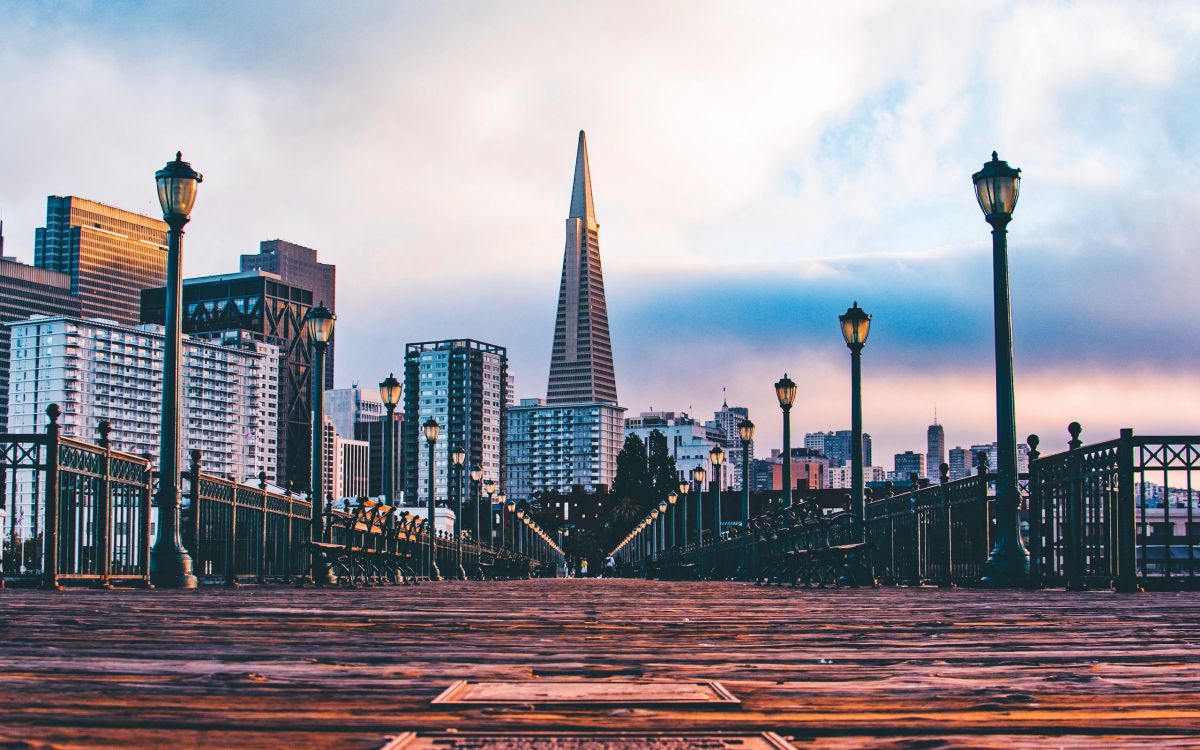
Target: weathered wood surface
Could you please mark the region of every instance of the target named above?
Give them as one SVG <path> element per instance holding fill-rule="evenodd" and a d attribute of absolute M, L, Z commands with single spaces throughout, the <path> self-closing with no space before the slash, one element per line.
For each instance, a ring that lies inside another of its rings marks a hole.
<path fill-rule="evenodd" d="M 488 730 L 775 731 L 804 747 L 1027 747 L 1200 745 L 1200 593 L 1007 592 L 923 589 L 793 590 L 729 583 L 669 583 L 622 580 L 544 580 L 322 590 L 279 587 L 206 588 L 196 592 L 138 591 L 0 591 L 0 747 L 376 747 L 402 731 Z M 514 680 L 548 677 L 718 680 L 742 701 L 739 708 L 548 708 L 435 705 L 430 701 L 457 680 Z"/>

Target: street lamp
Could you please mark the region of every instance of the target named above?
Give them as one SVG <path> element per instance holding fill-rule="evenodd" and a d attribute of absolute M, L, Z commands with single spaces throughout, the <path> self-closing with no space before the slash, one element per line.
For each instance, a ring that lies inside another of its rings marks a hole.
<path fill-rule="evenodd" d="M 670 514 L 670 520 L 667 525 L 670 533 L 670 537 L 669 548 L 673 548 L 676 546 L 675 517 L 678 513 L 674 513 Z M 674 490 L 667 495 L 667 503 L 673 510 L 679 496 Z"/>
<path fill-rule="evenodd" d="M 742 496 L 742 525 L 743 535 L 747 534 L 750 508 L 750 451 L 755 431 L 755 426 L 753 422 L 747 419 L 742 421 L 738 427 L 738 432 L 742 445 L 742 462 L 743 474 L 742 481 L 743 485 Z"/>
<path fill-rule="evenodd" d="M 312 407 L 310 484 L 311 520 L 311 541 L 315 543 L 324 541 L 323 514 L 325 498 L 324 475 L 324 400 L 326 351 L 333 334 L 336 316 L 320 302 L 317 307 L 310 309 L 305 318 L 305 328 L 313 348 L 311 374 L 311 401 Z M 316 584 L 336 583 L 336 578 L 331 568 L 315 550 L 311 554 L 311 577 Z"/>
<path fill-rule="evenodd" d="M 1021 540 L 1019 524 L 1019 501 L 1015 417 L 1012 328 L 1007 247 L 1007 228 L 1019 196 L 1020 170 L 1011 167 L 993 151 L 991 160 L 972 176 L 979 205 L 992 229 L 993 243 L 993 284 L 997 425 L 997 462 L 996 493 L 997 538 L 984 570 L 983 583 L 995 586 L 1010 586 L 1023 584 L 1029 573 L 1029 555 Z"/>
<path fill-rule="evenodd" d="M 516 501 L 509 501 L 505 506 L 502 502 L 502 510 L 506 509 L 509 515 L 510 520 L 516 509 Z M 509 549 L 511 550 L 515 548 L 515 540 L 510 536 L 508 543 Z M 505 530 L 502 515 L 502 547 Z M 510 522 L 513 525 L 512 534 L 515 535 L 515 519 Z"/>
<path fill-rule="evenodd" d="M 851 456 L 851 467 L 852 475 L 851 512 L 858 527 L 857 535 L 860 542 L 865 538 L 865 503 L 864 488 L 861 363 L 861 354 L 869 333 L 872 317 L 855 303 L 839 319 L 845 342 L 851 353 L 852 369 L 852 382 L 851 427 L 852 433 Z"/>
<path fill-rule="evenodd" d="M 163 382 L 159 456 L 159 487 L 156 497 L 159 514 L 157 534 L 149 561 L 151 585 L 166 588 L 196 588 L 197 580 L 192 571 L 192 560 L 183 546 L 180 533 L 179 455 L 180 451 L 182 316 L 182 236 L 196 198 L 197 187 L 203 178 L 177 152 L 176 159 L 154 174 L 164 219 L 169 226 L 165 299 Z"/>
<path fill-rule="evenodd" d="M 504 528 L 503 524 L 506 501 L 506 496 L 504 493 L 494 494 L 494 503 L 498 505 L 498 509 L 494 511 L 489 502 L 489 540 L 499 549 L 504 547 Z M 495 524 L 497 520 L 500 522 L 500 536 L 498 540 L 494 540 L 495 534 Z M 495 486 L 495 482 L 493 482 L 493 487 Z"/>
<path fill-rule="evenodd" d="M 714 539 L 720 542 L 721 534 L 721 493 L 722 471 L 726 453 L 720 445 L 716 445 L 710 452 L 710 460 L 714 469 L 715 490 L 714 495 Z"/>
<path fill-rule="evenodd" d="M 691 475 L 692 479 L 695 484 L 696 510 L 695 516 L 696 532 L 696 538 L 697 544 L 703 544 L 703 484 L 707 476 L 706 469 L 702 466 L 697 466 L 692 470 Z"/>
<path fill-rule="evenodd" d="M 524 509 L 517 509 L 515 512 L 514 531 L 516 551 L 521 555 L 524 551 L 524 535 L 522 525 L 525 521 L 525 513 Z"/>
<path fill-rule="evenodd" d="M 383 463 L 382 472 L 382 487 L 384 498 L 384 503 L 389 506 L 394 506 L 395 482 L 395 440 L 394 433 L 395 429 L 394 412 L 402 397 L 402 384 L 394 377 L 394 373 L 389 373 L 388 377 L 379 384 L 380 395 L 386 411 L 384 430 Z M 396 515 L 394 511 L 389 517 L 389 528 L 394 529 L 396 522 Z"/>
<path fill-rule="evenodd" d="M 782 473 L 784 488 L 784 507 L 790 507 L 792 503 L 791 452 L 790 412 L 796 396 L 797 386 L 786 374 L 774 384 L 778 401 L 783 414 L 783 462 Z"/>
<path fill-rule="evenodd" d="M 457 477 L 456 510 L 454 527 L 455 533 L 455 546 L 459 580 L 465 580 L 466 576 L 462 561 L 462 548 L 461 544 L 462 536 L 462 501 L 464 465 L 466 457 L 466 452 L 461 444 L 457 444 L 451 454 L 451 461 L 455 468 Z"/>
<path fill-rule="evenodd" d="M 483 489 L 480 483 L 482 479 L 483 473 L 482 468 L 476 465 L 470 470 L 471 488 L 471 496 L 473 499 L 473 530 L 474 540 L 476 544 L 481 543 L 480 532 L 481 528 L 480 513 L 481 515 Z"/>
<path fill-rule="evenodd" d="M 679 484 L 679 495 L 682 500 L 681 512 L 677 514 L 680 518 L 681 538 L 681 546 L 687 546 L 689 537 L 688 522 L 688 494 L 691 488 L 690 481 L 681 481 Z"/>
<path fill-rule="evenodd" d="M 428 446 L 428 510 L 429 532 L 429 563 L 428 567 L 430 580 L 436 581 L 441 579 L 436 560 L 436 523 L 435 482 L 435 447 L 440 431 L 440 425 L 431 415 L 423 425 L 423 430 Z"/>
<path fill-rule="evenodd" d="M 666 538 L 667 512 L 669 508 L 668 502 L 664 500 L 659 502 L 658 506 L 658 510 L 662 519 L 659 524 L 659 529 L 658 550 L 660 553 L 666 550 Z"/>

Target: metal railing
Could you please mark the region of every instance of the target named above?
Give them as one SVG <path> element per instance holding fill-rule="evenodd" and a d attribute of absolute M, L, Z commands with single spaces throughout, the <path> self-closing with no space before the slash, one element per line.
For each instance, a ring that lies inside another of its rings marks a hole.
<path fill-rule="evenodd" d="M 0 434 L 0 579 L 35 581 L 51 588 L 78 581 L 108 587 L 120 581 L 149 587 L 151 542 L 158 510 L 152 506 L 156 479 L 149 456 L 137 457 L 110 449 L 108 423 L 101 422 L 97 444 L 60 436 L 60 408 L 53 404 L 45 410 L 50 421 L 44 434 Z M 198 578 L 211 582 L 239 583 L 298 580 L 309 575 L 314 551 L 310 543 L 311 505 L 307 499 L 270 489 L 262 472 L 257 487 L 201 473 L 201 452 L 192 450 L 189 469 L 181 474 L 181 536 Z M 347 514 L 326 503 L 324 544 L 380 560 L 397 572 L 408 555 L 420 568 L 413 577 L 431 577 L 428 562 L 431 556 L 445 577 L 527 577 L 554 570 L 535 558 L 439 532 L 432 534 L 413 523 L 403 536 L 393 525 L 360 533 L 332 520 Z M 354 583 L 353 566 L 346 582 Z"/>

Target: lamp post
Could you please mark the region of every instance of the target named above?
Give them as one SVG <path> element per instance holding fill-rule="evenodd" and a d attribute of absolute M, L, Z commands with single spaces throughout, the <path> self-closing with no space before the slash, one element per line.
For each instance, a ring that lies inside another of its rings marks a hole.
<path fill-rule="evenodd" d="M 518 508 L 515 512 L 515 517 L 513 522 L 515 539 L 515 547 L 518 554 L 524 554 L 524 534 L 522 526 L 525 522 L 525 513 L 524 509 Z"/>
<path fill-rule="evenodd" d="M 192 571 L 192 560 L 183 546 L 180 534 L 179 458 L 181 409 L 180 398 L 182 336 L 182 245 L 183 227 L 188 223 L 202 177 L 177 152 L 176 159 L 154 174 L 164 219 L 169 226 L 167 260 L 162 405 L 159 454 L 159 487 L 156 497 L 159 514 L 156 540 L 150 555 L 150 579 L 153 586 L 166 588 L 196 588 L 197 580 Z"/>
<path fill-rule="evenodd" d="M 796 396 L 797 386 L 785 373 L 782 379 L 775 383 L 775 389 L 778 401 L 783 414 L 783 460 L 782 475 L 784 487 L 783 502 L 784 507 L 790 507 L 792 502 L 791 453 L 790 412 Z"/>
<path fill-rule="evenodd" d="M 428 511 L 429 533 L 429 561 L 428 568 L 430 580 L 436 581 L 441 579 L 436 560 L 436 518 L 435 447 L 440 431 L 440 425 L 431 415 L 423 425 L 423 430 L 428 446 Z"/>
<path fill-rule="evenodd" d="M 333 334 L 335 315 L 320 302 L 317 307 L 311 309 L 305 319 L 306 332 L 313 347 L 311 375 L 311 402 L 312 406 L 310 486 L 311 515 L 310 536 L 313 543 L 324 541 L 323 514 L 325 498 L 324 475 L 324 399 L 326 350 Z M 316 584 L 336 583 L 336 579 L 330 566 L 315 550 L 311 555 L 311 578 Z"/>
<path fill-rule="evenodd" d="M 688 529 L 688 495 L 691 488 L 690 482 L 682 480 L 679 484 L 679 495 L 682 500 L 681 510 L 678 514 L 681 533 L 680 538 L 681 542 L 681 546 L 687 546 L 690 535 Z"/>
<path fill-rule="evenodd" d="M 402 384 L 394 377 L 394 373 L 389 373 L 388 377 L 379 384 L 380 395 L 386 411 L 384 430 L 383 463 L 382 472 L 382 487 L 384 498 L 384 503 L 389 506 L 394 506 L 395 483 L 395 463 L 394 412 L 402 396 Z M 389 517 L 389 529 L 395 529 L 396 523 L 396 513 L 392 512 Z"/>
<path fill-rule="evenodd" d="M 991 160 L 972 176 L 978 203 L 992 229 L 993 243 L 993 278 L 997 429 L 997 459 L 996 496 L 997 534 L 995 544 L 985 565 L 983 583 L 994 586 L 1011 586 L 1023 584 L 1029 573 L 1029 555 L 1021 540 L 1019 524 L 1019 501 L 1015 417 L 1012 328 L 1007 249 L 1007 228 L 1019 196 L 1020 170 L 1011 167 L 993 151 Z"/>
<path fill-rule="evenodd" d="M 498 549 L 503 548 L 504 544 L 504 529 L 503 524 L 506 501 L 506 496 L 504 493 L 494 494 L 493 502 L 498 505 L 498 509 L 493 509 L 491 503 L 489 503 L 489 539 L 494 546 Z M 500 532 L 498 541 L 495 539 L 496 533 L 495 524 L 498 519 L 500 523 Z M 497 513 L 499 517 L 497 520 Z"/>
<path fill-rule="evenodd" d="M 855 303 L 839 319 L 844 339 L 851 353 L 852 373 L 851 426 L 852 434 L 851 457 L 852 484 L 851 503 L 851 512 L 855 519 L 859 542 L 865 538 L 865 511 L 863 449 L 861 362 L 861 354 L 869 333 L 872 317 Z"/>
<path fill-rule="evenodd" d="M 659 502 L 658 509 L 661 519 L 659 524 L 658 535 L 658 551 L 660 554 L 666 550 L 666 538 L 667 512 L 669 508 L 668 502 L 664 500 Z"/>
<path fill-rule="evenodd" d="M 696 540 L 698 545 L 703 543 L 703 485 L 707 475 L 706 469 L 702 466 L 696 466 L 691 473 L 692 479 L 695 484 L 695 495 L 696 501 L 695 524 Z"/>
<path fill-rule="evenodd" d="M 667 524 L 669 530 L 670 538 L 668 549 L 676 547 L 676 533 L 675 528 L 676 524 L 675 517 L 678 514 L 673 512 L 669 516 L 670 519 Z M 673 491 L 667 495 L 668 509 L 673 510 L 678 498 L 678 494 Z"/>
<path fill-rule="evenodd" d="M 508 540 L 508 547 L 511 551 L 515 549 L 515 526 L 516 522 L 513 516 L 516 509 L 516 501 L 510 501 L 502 508 L 507 510 L 509 519 L 512 526 L 512 530 Z M 502 517 L 502 547 L 503 545 L 503 536 L 505 524 Z"/>
<path fill-rule="evenodd" d="M 455 542 L 455 553 L 458 569 L 457 573 L 460 580 L 466 580 L 465 570 L 463 566 L 462 555 L 462 504 L 464 465 L 466 457 L 466 452 L 461 444 L 457 444 L 451 454 L 451 460 L 455 468 L 457 477 L 455 516 L 454 528 Z"/>
<path fill-rule="evenodd" d="M 472 530 L 475 543 L 477 544 L 481 543 L 480 532 L 481 528 L 480 513 L 481 515 L 483 487 L 480 484 L 483 474 L 481 467 L 477 465 L 470 470 L 471 486 L 471 495 L 473 499 L 473 526 Z"/>
<path fill-rule="evenodd" d="M 721 494 L 722 470 L 725 459 L 725 453 L 722 447 L 717 444 L 710 452 L 710 458 L 714 471 L 714 540 L 719 542 L 721 537 Z"/>
<path fill-rule="evenodd" d="M 754 438 L 755 426 L 751 420 L 744 420 L 739 424 L 738 432 L 742 445 L 742 481 L 743 485 L 742 492 L 742 525 L 743 537 L 748 531 L 748 524 L 750 508 L 750 447 Z"/>

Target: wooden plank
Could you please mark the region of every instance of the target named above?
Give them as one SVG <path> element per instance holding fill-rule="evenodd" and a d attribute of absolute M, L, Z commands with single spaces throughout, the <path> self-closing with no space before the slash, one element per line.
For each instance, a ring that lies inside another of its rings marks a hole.
<path fill-rule="evenodd" d="M 1042 737 L 1104 747 L 1200 743 L 1200 593 L 1179 592 L 1124 596 L 1105 592 L 984 591 L 923 589 L 793 590 L 740 584 L 571 579 L 509 582 L 458 582 L 349 590 L 278 587 L 206 588 L 199 591 L 0 591 L 0 742 L 41 742 L 63 747 L 268 746 L 375 748 L 399 732 L 486 731 L 775 732 L 805 740 L 803 747 L 905 746 L 904 741 L 941 742 L 954 747 L 1036 746 Z M 454 681 L 527 681 L 540 679 L 719 681 L 743 702 L 738 709 L 453 706 L 431 702 Z"/>

